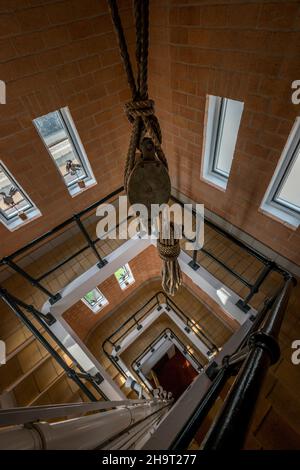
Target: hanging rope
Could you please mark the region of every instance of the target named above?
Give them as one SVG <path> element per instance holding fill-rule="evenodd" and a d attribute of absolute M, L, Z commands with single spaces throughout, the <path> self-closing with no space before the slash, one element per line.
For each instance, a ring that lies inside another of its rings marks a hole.
<path fill-rule="evenodd" d="M 162 231 L 161 229 L 159 239 L 157 242 L 157 246 L 160 258 L 163 260 L 162 277 L 162 287 L 166 293 L 172 296 L 176 293 L 182 282 L 182 277 L 181 272 L 178 261 L 178 257 L 180 253 L 180 249 L 179 240 L 175 238 L 175 232 L 173 223 L 171 221 L 170 226 L 170 238 L 164 239 L 162 237 Z M 162 228 L 162 221 L 160 225 Z"/>
<path fill-rule="evenodd" d="M 116 0 L 108 0 L 108 4 L 110 9 L 112 19 L 117 35 L 120 52 L 123 62 L 128 82 L 132 95 L 132 100 L 125 104 L 125 113 L 129 121 L 132 125 L 132 131 L 127 154 L 124 172 L 124 187 L 127 194 L 131 176 L 137 166 L 138 158 L 137 150 L 141 151 L 141 144 L 145 136 L 150 137 L 153 142 L 155 151 L 154 158 L 163 165 L 165 173 L 169 169 L 166 158 L 162 148 L 162 135 L 159 122 L 155 114 L 154 103 L 148 96 L 148 60 L 149 38 L 149 0 L 133 0 L 136 35 L 136 47 L 135 54 L 137 66 L 137 78 L 135 79 L 129 55 L 126 41 L 120 17 Z M 166 292 L 173 295 L 181 282 L 181 277 L 180 270 L 177 260 L 180 250 L 178 240 L 174 240 L 174 230 L 173 237 L 169 240 L 160 240 L 161 251 L 159 251 L 160 255 L 164 262 L 163 275 L 163 287 L 165 284 Z M 174 246 L 173 254 L 171 259 L 169 254 L 162 248 L 164 244 L 170 248 Z M 169 176 L 167 176 L 169 183 Z"/>
<path fill-rule="evenodd" d="M 125 104 L 125 113 L 129 121 L 133 127 L 125 166 L 124 177 L 124 182 L 125 190 L 127 191 L 128 180 L 136 162 L 136 150 L 140 148 L 140 142 L 147 133 L 154 143 L 157 158 L 168 168 L 167 161 L 161 146 L 162 144 L 162 135 L 158 119 L 155 115 L 154 102 L 153 100 L 148 99 L 148 48 L 149 26 L 149 0 L 134 0 L 134 10 L 136 30 L 136 50 L 137 72 L 137 80 L 135 80 L 124 33 L 118 10 L 117 0 L 108 0 L 112 18 L 117 35 L 120 52 L 123 62 L 129 86 L 132 93 L 132 100 Z"/>

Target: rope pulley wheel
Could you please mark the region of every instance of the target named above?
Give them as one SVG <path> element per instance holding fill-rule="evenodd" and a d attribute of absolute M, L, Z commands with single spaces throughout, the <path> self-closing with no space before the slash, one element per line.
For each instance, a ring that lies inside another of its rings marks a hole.
<path fill-rule="evenodd" d="M 140 146 L 142 151 L 141 155 L 136 158 L 136 162 L 129 176 L 127 183 L 127 193 L 130 204 L 144 204 L 147 208 L 150 217 L 151 204 L 167 204 L 170 198 L 171 190 L 171 184 L 169 174 L 166 167 L 155 155 L 155 148 L 151 138 L 144 138 Z"/>
<path fill-rule="evenodd" d="M 152 204 L 167 204 L 171 194 L 171 186 L 166 158 L 162 148 L 162 135 L 159 123 L 154 110 L 154 102 L 148 98 L 148 55 L 149 33 L 149 0 L 133 0 L 136 32 L 136 47 L 137 79 L 135 80 L 116 0 L 108 0 L 112 19 L 117 35 L 120 51 L 128 81 L 132 94 L 132 101 L 125 104 L 125 113 L 132 126 L 132 132 L 127 155 L 124 174 L 124 187 L 131 205 L 136 204 L 144 204 L 150 212 Z M 163 287 L 167 293 L 174 295 L 181 283 L 181 273 L 177 259 L 180 251 L 179 242 L 174 235 L 174 226 L 170 226 L 172 234 L 170 240 L 162 240 L 162 227 L 160 223 L 160 239 L 158 245 L 159 254 L 163 261 L 162 280 Z"/>

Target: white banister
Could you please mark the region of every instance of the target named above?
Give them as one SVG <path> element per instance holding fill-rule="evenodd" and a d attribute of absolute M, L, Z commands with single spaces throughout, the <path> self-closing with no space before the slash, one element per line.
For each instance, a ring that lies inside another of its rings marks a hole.
<path fill-rule="evenodd" d="M 22 416 L 26 421 L 25 426 L 16 425 L 0 429 L 0 450 L 9 449 L 56 449 L 79 450 L 95 449 L 104 444 L 110 439 L 119 438 L 120 434 L 126 431 L 126 435 L 130 435 L 131 426 L 135 434 L 134 425 L 144 424 L 145 429 L 151 428 L 167 411 L 171 402 L 170 400 L 159 399 L 157 400 L 144 400 L 136 401 L 133 405 L 126 401 L 126 405 L 118 405 L 116 409 L 112 409 L 108 411 L 97 412 L 92 415 L 79 417 L 53 423 L 43 422 L 34 422 L 28 423 L 29 410 L 26 419 L 20 410 L 20 412 L 15 411 L 15 422 L 19 422 Z M 66 404 L 66 408 L 64 412 L 66 416 L 70 410 L 70 406 Z M 61 415 L 64 405 L 60 405 L 58 414 Z M 80 414 L 80 406 L 76 411 Z M 99 408 L 102 409 L 103 405 L 99 404 Z M 83 404 L 82 412 L 86 406 Z M 34 416 L 38 414 L 35 409 Z M 9 422 L 13 422 L 12 417 Z"/>

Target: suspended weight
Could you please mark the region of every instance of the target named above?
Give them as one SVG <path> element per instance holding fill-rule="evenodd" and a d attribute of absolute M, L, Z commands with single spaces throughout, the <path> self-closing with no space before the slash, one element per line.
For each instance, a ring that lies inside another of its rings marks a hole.
<path fill-rule="evenodd" d="M 157 158 L 154 144 L 151 138 L 145 136 L 140 145 L 141 154 L 136 158 L 136 162 L 129 176 L 127 188 L 128 197 L 130 204 L 144 204 L 150 212 L 151 209 L 151 204 L 163 204 L 169 202 L 171 191 L 171 184 L 169 174 L 165 164 Z"/>
<path fill-rule="evenodd" d="M 130 204 L 144 204 L 149 211 L 151 208 L 151 204 L 159 204 L 168 203 L 171 192 L 171 184 L 168 172 L 164 164 L 157 160 L 152 161 L 142 160 L 136 163 L 129 177 L 128 184 L 128 189 L 127 193 Z"/>

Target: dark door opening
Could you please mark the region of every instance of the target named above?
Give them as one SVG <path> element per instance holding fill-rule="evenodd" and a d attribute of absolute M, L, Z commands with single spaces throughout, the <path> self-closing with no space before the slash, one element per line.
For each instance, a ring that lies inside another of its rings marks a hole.
<path fill-rule="evenodd" d="M 198 374 L 197 372 L 176 346 L 175 347 L 175 354 L 170 358 L 167 352 L 152 369 L 156 375 L 161 386 L 168 392 L 172 392 L 175 401 L 178 399 L 191 383 Z"/>

